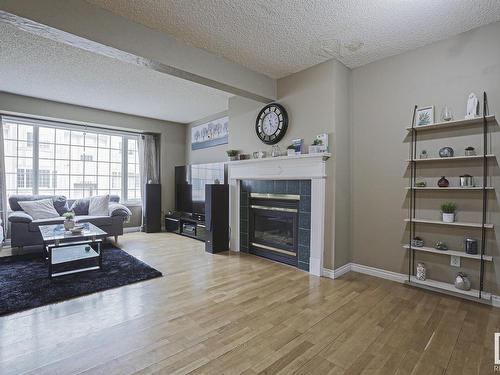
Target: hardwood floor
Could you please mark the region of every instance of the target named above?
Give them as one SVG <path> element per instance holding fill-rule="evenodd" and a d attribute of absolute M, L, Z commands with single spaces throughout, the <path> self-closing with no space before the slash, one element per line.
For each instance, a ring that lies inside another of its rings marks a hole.
<path fill-rule="evenodd" d="M 172 234 L 152 234 L 134 233 L 121 236 L 119 246 L 164 273 L 164 277 L 0 318 L 0 375 L 25 373 L 42 374 L 263 374 L 477 374 L 493 373 L 493 332 L 500 332 L 500 309 L 437 294 L 361 274 L 349 273 L 336 280 L 314 277 L 302 271 L 253 256 L 228 253 L 213 255 L 204 252 L 204 244 Z"/>

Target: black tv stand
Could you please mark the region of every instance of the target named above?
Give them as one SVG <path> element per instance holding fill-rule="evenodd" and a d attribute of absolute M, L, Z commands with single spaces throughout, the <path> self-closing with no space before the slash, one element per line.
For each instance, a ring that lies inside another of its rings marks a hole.
<path fill-rule="evenodd" d="M 205 219 L 204 215 L 199 214 L 176 212 L 165 215 L 165 225 L 166 231 L 175 233 L 195 239 L 205 242 L 206 237 Z"/>

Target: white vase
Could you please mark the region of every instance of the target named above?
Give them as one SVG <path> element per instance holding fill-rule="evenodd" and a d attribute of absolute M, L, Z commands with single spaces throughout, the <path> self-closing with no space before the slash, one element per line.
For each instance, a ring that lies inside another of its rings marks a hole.
<path fill-rule="evenodd" d="M 424 263 L 417 263 L 416 272 L 416 278 L 421 281 L 425 281 L 426 279 L 426 268 Z"/>
<path fill-rule="evenodd" d="M 296 154 L 295 150 L 293 149 L 288 149 L 287 151 L 287 155 L 290 156 L 295 156 Z"/>
<path fill-rule="evenodd" d="M 455 214 L 453 213 L 442 213 L 442 221 L 448 223 L 453 223 L 455 220 Z"/>
<path fill-rule="evenodd" d="M 73 229 L 75 225 L 75 223 L 73 219 L 66 219 L 64 222 L 64 229 L 67 231 L 69 231 Z"/>

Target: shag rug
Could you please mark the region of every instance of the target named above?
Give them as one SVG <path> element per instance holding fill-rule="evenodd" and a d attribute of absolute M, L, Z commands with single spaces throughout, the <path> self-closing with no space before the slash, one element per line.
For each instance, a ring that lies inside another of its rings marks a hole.
<path fill-rule="evenodd" d="M 108 245 L 103 245 L 103 269 L 95 270 L 55 277 L 51 279 L 48 278 L 48 267 L 43 254 L 32 254 L 4 257 L 0 258 L 0 316 L 57 302 L 154 278 L 162 276 L 160 272 L 118 248 Z"/>

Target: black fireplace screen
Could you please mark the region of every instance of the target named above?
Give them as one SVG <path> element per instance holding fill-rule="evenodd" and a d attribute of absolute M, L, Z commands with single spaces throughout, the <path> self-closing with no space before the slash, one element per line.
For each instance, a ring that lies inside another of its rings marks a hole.
<path fill-rule="evenodd" d="M 277 195 L 271 197 L 267 195 L 263 197 L 256 194 L 251 197 L 249 234 L 250 240 L 250 251 L 258 249 L 260 255 L 264 255 L 265 252 L 270 252 L 284 256 L 296 258 L 298 243 L 298 210 L 299 196 Z"/>
<path fill-rule="evenodd" d="M 295 244 L 296 240 L 295 219 L 296 214 L 287 212 L 268 211 L 256 209 L 254 212 L 253 242 L 275 247 L 281 249 L 294 251 L 296 247 Z"/>

